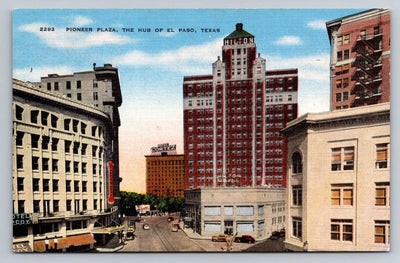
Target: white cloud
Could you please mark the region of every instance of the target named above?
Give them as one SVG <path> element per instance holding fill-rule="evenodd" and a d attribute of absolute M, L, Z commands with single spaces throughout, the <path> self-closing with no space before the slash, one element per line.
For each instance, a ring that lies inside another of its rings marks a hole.
<path fill-rule="evenodd" d="M 20 26 L 19 29 L 20 31 L 32 33 L 39 37 L 44 42 L 50 47 L 68 49 L 76 49 L 92 47 L 97 46 L 108 45 L 121 45 L 133 42 L 133 40 L 126 36 L 119 35 L 115 33 L 111 32 L 66 32 L 66 30 L 61 28 L 55 28 L 55 31 L 43 32 L 39 31 L 39 27 L 52 27 L 47 24 L 37 23 L 33 23 Z"/>
<path fill-rule="evenodd" d="M 313 20 L 315 21 L 311 21 L 307 23 L 307 26 L 310 28 L 318 30 L 326 30 L 326 25 L 325 21 L 321 20 Z"/>
<path fill-rule="evenodd" d="M 222 39 L 218 39 L 201 45 L 185 46 L 175 50 L 156 53 L 148 53 L 138 50 L 134 50 L 126 54 L 111 59 L 111 63 L 118 65 L 143 66 L 156 66 L 186 74 L 211 74 L 211 67 L 210 62 L 214 62 L 220 53 L 222 43 Z"/>
<path fill-rule="evenodd" d="M 85 26 L 90 24 L 94 21 L 89 18 L 82 16 L 76 16 L 74 19 L 73 24 L 77 26 Z"/>
<path fill-rule="evenodd" d="M 47 74 L 51 74 L 55 73 L 60 75 L 69 74 L 76 71 L 72 67 L 66 66 L 43 67 L 38 67 L 32 66 L 32 67 L 16 69 L 13 70 L 13 78 L 15 78 L 26 81 L 36 82 L 40 81 L 40 78 L 49 75 Z"/>
<path fill-rule="evenodd" d="M 299 37 L 295 36 L 284 36 L 273 42 L 277 45 L 301 45 L 302 43 L 302 41 Z"/>

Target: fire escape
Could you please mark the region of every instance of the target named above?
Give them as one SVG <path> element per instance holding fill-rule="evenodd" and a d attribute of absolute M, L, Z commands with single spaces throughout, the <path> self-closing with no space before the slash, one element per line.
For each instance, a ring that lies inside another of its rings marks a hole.
<path fill-rule="evenodd" d="M 355 69 L 350 79 L 355 82 L 351 90 L 351 95 L 356 95 L 351 103 L 351 107 L 354 107 L 378 103 L 379 100 L 382 94 L 381 89 L 382 78 L 381 74 L 382 68 L 382 31 L 379 27 L 375 27 L 373 35 L 366 35 L 365 31 L 361 31 L 361 34 L 352 48 L 352 52 L 356 52 L 355 60 L 352 63 L 352 67 Z"/>

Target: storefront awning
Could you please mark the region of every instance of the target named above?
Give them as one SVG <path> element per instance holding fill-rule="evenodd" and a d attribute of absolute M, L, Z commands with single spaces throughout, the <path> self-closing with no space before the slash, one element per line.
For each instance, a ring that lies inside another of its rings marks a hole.
<path fill-rule="evenodd" d="M 91 244 L 96 242 L 92 234 L 85 234 L 81 235 L 71 236 L 63 238 L 58 238 L 57 249 L 61 249 L 70 247 L 71 246 L 79 246 Z M 39 241 L 35 241 L 34 244 L 34 251 L 37 252 L 44 252 L 46 251 L 46 247 L 44 239 Z M 55 249 L 55 245 L 54 238 L 50 239 L 49 240 L 49 245 L 48 249 Z"/>
<path fill-rule="evenodd" d="M 112 234 L 112 233 L 124 230 L 124 226 L 117 226 L 113 227 L 108 227 L 96 228 L 92 231 L 94 235 L 95 234 Z"/>

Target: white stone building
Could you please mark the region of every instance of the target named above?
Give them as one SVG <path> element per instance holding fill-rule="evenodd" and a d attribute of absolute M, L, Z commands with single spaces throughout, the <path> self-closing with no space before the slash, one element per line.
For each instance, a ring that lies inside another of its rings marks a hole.
<path fill-rule="evenodd" d="M 288 250 L 300 251 L 304 250 L 313 251 L 388 251 L 390 246 L 390 125 L 390 103 L 374 105 L 337 111 L 304 115 L 289 123 L 283 132 L 288 138 L 288 181 L 287 194 L 288 206 L 286 210 L 287 225 L 285 245 Z"/>
<path fill-rule="evenodd" d="M 39 85 L 13 79 L 13 208 L 13 246 L 15 251 L 45 251 L 48 242 L 48 249 L 55 249 L 55 243 L 60 251 L 91 248 L 95 242 L 94 233 L 104 233 L 104 227 L 110 226 L 118 220 L 118 204 L 116 200 L 119 193 L 118 152 L 118 132 L 119 121 L 117 104 L 110 103 L 100 107 L 88 102 L 70 98 L 59 92 L 45 89 Z M 107 92 L 113 95 L 115 101 L 120 94 L 119 87 L 110 86 Z M 88 89 L 81 85 L 82 90 Z M 60 90 L 61 85 L 57 84 Z"/>
<path fill-rule="evenodd" d="M 205 237 L 209 237 L 223 233 L 231 235 L 251 235 L 257 240 L 269 238 L 273 231 L 278 231 L 285 228 L 285 189 L 279 188 L 253 187 L 222 187 L 214 188 L 206 187 L 187 190 L 185 190 L 185 199 L 188 224 L 199 234 Z"/>

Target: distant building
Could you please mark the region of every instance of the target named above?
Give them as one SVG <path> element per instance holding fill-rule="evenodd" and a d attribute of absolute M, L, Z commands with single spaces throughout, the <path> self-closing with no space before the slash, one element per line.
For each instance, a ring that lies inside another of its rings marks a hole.
<path fill-rule="evenodd" d="M 118 221 L 118 208 L 116 199 L 119 195 L 119 184 L 118 163 L 118 132 L 119 120 L 115 119 L 116 113 L 111 114 L 114 103 L 97 107 L 29 83 L 18 80 L 13 80 L 13 209 L 14 216 L 13 239 L 14 251 L 26 251 L 25 248 L 35 251 L 46 251 L 46 241 L 49 249 L 55 249 L 56 241 L 58 250 L 74 251 L 94 247 L 96 230 L 112 225 Z M 110 82 L 118 86 L 112 91 L 112 85 L 104 84 L 108 93 L 118 96 L 119 85 L 117 78 L 110 76 Z M 58 90 L 66 90 L 65 82 L 58 81 Z M 85 84 L 81 85 L 80 90 L 86 90 Z M 79 87 L 69 86 L 75 91 Z M 51 84 L 55 86 L 55 78 Z"/>
<path fill-rule="evenodd" d="M 200 188 L 189 190 L 185 190 L 185 200 L 187 217 L 185 217 L 185 223 L 200 235 L 209 237 L 223 233 L 231 235 L 251 235 L 257 240 L 269 238 L 273 231 L 279 231 L 285 227 L 285 189 L 278 189 L 262 187 L 219 187 L 217 188 Z"/>
<path fill-rule="evenodd" d="M 184 154 L 176 154 L 176 145 L 171 145 L 167 144 L 161 144 L 156 147 L 151 147 L 152 155 L 145 155 L 146 161 L 146 194 L 153 194 L 157 196 L 161 196 L 183 198 L 184 184 Z"/>
<path fill-rule="evenodd" d="M 297 99 L 298 81 L 298 69 L 274 70 L 266 71 L 266 60 L 257 55 L 256 45 L 254 41 L 254 36 L 243 29 L 243 25 L 239 23 L 234 31 L 223 39 L 222 58 L 218 57 L 217 61 L 212 64 L 212 75 L 185 76 L 183 83 L 184 111 L 184 142 L 185 164 L 185 189 L 192 189 L 201 186 L 217 187 L 224 186 L 272 186 L 277 188 L 286 186 L 286 163 L 287 155 L 285 138 L 278 132 L 286 126 L 287 122 L 296 118 L 298 113 Z"/>
<path fill-rule="evenodd" d="M 390 102 L 390 10 L 388 9 L 372 9 L 367 11 L 332 20 L 326 23 L 331 47 L 331 60 L 330 64 L 331 74 L 331 110 L 336 110 L 379 103 Z"/>
<path fill-rule="evenodd" d="M 286 212 L 287 224 L 285 245 L 287 249 L 297 251 L 307 250 L 312 251 L 389 251 L 390 245 L 390 103 L 373 105 L 338 111 L 304 115 L 289 123 L 283 132 L 288 138 L 288 152 L 289 156 L 288 165 L 287 208 Z"/>

